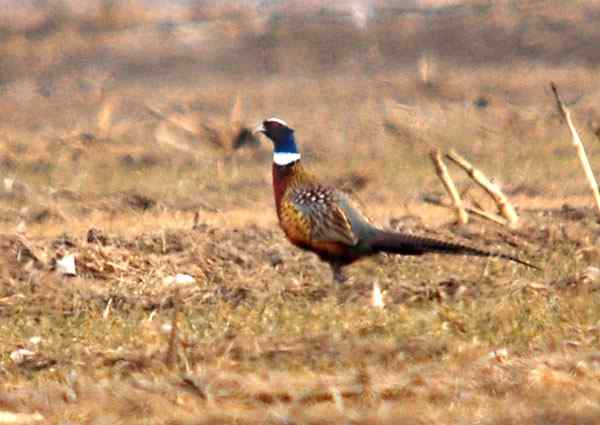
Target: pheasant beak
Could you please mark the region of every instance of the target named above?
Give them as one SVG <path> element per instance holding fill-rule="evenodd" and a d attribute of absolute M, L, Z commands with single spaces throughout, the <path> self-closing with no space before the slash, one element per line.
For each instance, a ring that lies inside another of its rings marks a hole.
<path fill-rule="evenodd" d="M 253 130 L 252 134 L 255 135 L 259 133 L 263 133 L 263 135 L 266 131 L 265 127 L 264 127 L 263 123 L 261 123 Z"/>

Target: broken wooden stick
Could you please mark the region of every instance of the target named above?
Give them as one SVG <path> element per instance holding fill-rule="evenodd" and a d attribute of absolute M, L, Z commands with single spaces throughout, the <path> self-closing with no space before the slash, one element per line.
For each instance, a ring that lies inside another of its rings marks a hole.
<path fill-rule="evenodd" d="M 452 150 L 445 156 L 459 166 L 479 185 L 487 192 L 497 205 L 501 215 L 506 219 L 509 227 L 516 227 L 518 220 L 518 216 L 513 206 L 498 186 L 490 181 L 481 171 L 475 168 L 471 163 L 454 151 Z"/>
<path fill-rule="evenodd" d="M 469 219 L 457 189 L 450 175 L 446 166 L 442 160 L 440 150 L 436 149 L 429 152 L 436 171 L 436 173 L 442 182 L 446 190 L 450 196 L 457 215 L 457 223 L 462 224 L 467 224 Z"/>
<path fill-rule="evenodd" d="M 597 209 L 600 211 L 600 193 L 599 188 L 587 156 L 585 150 L 584 146 L 577 132 L 571 119 L 570 112 L 560 98 L 555 84 L 551 81 L 551 88 L 555 96 L 559 112 L 569 128 L 572 138 L 572 143 L 575 148 L 583 168 L 594 197 Z"/>
<path fill-rule="evenodd" d="M 481 218 L 495 223 L 502 226 L 508 226 L 507 221 L 503 218 L 495 214 L 489 213 L 479 208 L 470 206 L 464 206 L 465 211 L 469 214 L 472 214 Z M 423 198 L 423 201 L 430 204 L 447 208 L 454 208 L 454 205 L 442 202 L 441 200 L 436 197 L 427 196 Z"/>
<path fill-rule="evenodd" d="M 510 226 L 508 222 L 503 218 L 502 218 L 496 214 L 490 213 L 476 207 L 466 207 L 466 212 L 470 213 L 479 217 L 503 226 Z"/>

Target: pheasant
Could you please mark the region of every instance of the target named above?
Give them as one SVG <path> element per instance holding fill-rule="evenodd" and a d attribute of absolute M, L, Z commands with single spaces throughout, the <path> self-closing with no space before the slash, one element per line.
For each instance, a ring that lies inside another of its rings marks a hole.
<path fill-rule="evenodd" d="M 480 249 L 456 243 L 380 229 L 373 225 L 349 196 L 336 188 L 320 183 L 316 177 L 305 171 L 302 165 L 293 130 L 282 119 L 271 118 L 264 121 L 254 130 L 254 134 L 261 133 L 273 141 L 274 151 L 272 173 L 275 202 L 279 223 L 289 241 L 301 249 L 313 252 L 323 261 L 329 264 L 333 274 L 334 281 L 341 283 L 347 279 L 342 268 L 362 258 L 382 253 L 416 256 L 428 253 L 438 253 L 502 258 L 533 268 L 538 267 L 510 255 Z"/>

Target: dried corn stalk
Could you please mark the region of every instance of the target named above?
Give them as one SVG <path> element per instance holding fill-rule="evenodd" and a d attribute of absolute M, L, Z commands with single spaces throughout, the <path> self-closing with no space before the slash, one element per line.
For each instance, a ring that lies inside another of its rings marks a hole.
<path fill-rule="evenodd" d="M 571 119 L 570 112 L 560 98 L 555 84 L 551 82 L 551 87 L 555 97 L 559 111 L 570 131 L 572 138 L 572 143 L 575 148 L 583 168 L 594 197 L 597 209 L 600 211 L 600 193 L 598 185 L 586 154 L 584 146 L 577 132 Z"/>
<path fill-rule="evenodd" d="M 513 206 L 498 186 L 490 181 L 481 171 L 475 168 L 471 163 L 454 151 L 450 151 L 447 157 L 459 166 L 479 185 L 487 192 L 497 205 L 501 215 L 506 219 L 510 227 L 515 227 L 518 222 L 518 216 Z"/>
<path fill-rule="evenodd" d="M 432 160 L 436 171 L 436 173 L 441 180 L 446 190 L 450 196 L 457 215 L 457 222 L 460 224 L 468 224 L 468 216 L 456 187 L 451 177 L 445 164 L 443 163 L 439 149 L 434 149 L 430 154 Z"/>

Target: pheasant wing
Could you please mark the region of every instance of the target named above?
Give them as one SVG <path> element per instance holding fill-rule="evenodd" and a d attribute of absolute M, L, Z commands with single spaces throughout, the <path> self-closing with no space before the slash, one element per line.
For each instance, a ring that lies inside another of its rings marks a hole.
<path fill-rule="evenodd" d="M 351 219 L 347 211 L 347 206 L 345 200 L 338 191 L 332 188 L 319 185 L 295 189 L 291 194 L 291 201 L 297 210 L 310 221 L 310 234 L 312 240 L 331 242 L 338 242 L 352 246 L 358 244 L 358 237 L 353 230 Z"/>

